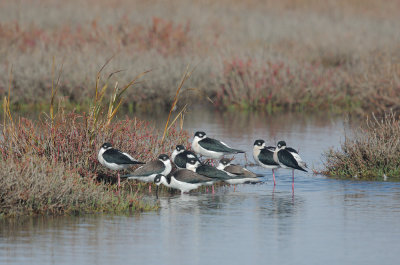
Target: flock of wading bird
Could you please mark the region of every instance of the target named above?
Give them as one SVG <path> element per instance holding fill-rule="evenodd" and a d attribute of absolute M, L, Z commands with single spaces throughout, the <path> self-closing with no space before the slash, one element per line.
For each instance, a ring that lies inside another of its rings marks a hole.
<path fill-rule="evenodd" d="M 182 145 L 177 145 L 171 156 L 171 161 L 168 155 L 164 154 L 159 155 L 157 160 L 151 161 L 147 163 L 137 161 L 130 155 L 112 147 L 111 143 L 104 143 L 101 148 L 98 154 L 98 159 L 101 164 L 112 170 L 122 170 L 134 165 L 143 164 L 130 174 L 122 176 L 118 173 L 118 187 L 120 187 L 120 178 L 135 179 L 140 181 L 149 183 L 154 182 L 158 186 L 162 184 L 170 188 L 177 189 L 182 193 L 186 193 L 201 186 L 212 186 L 212 192 L 214 193 L 214 183 L 221 181 L 231 184 L 258 183 L 263 175 L 258 175 L 238 165 L 231 164 L 231 159 L 223 158 L 226 155 L 245 153 L 244 151 L 232 148 L 223 142 L 212 138 L 207 137 L 205 132 L 199 131 L 195 133 L 191 146 L 193 151 L 188 150 Z M 299 170 L 307 172 L 307 167 L 305 162 L 301 158 L 296 150 L 286 146 L 286 141 L 279 141 L 276 147 L 266 145 L 264 140 L 255 140 L 253 148 L 253 156 L 258 165 L 272 170 L 274 185 L 276 185 L 275 176 L 275 169 L 283 168 L 292 170 L 292 190 L 294 193 L 294 170 Z M 212 159 L 220 159 L 217 167 L 202 162 L 197 155 L 203 156 Z M 149 185 L 149 190 L 151 193 L 151 185 Z"/>

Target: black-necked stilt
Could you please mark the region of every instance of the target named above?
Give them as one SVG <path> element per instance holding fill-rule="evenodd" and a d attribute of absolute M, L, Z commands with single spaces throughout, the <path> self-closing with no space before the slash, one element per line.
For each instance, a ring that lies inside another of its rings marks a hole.
<path fill-rule="evenodd" d="M 122 170 L 127 168 L 133 165 L 142 164 L 146 164 L 138 161 L 128 154 L 117 149 L 112 148 L 112 147 L 111 143 L 104 143 L 101 147 L 98 154 L 98 159 L 101 164 L 106 167 L 112 170 Z M 120 175 L 118 171 L 118 188 L 120 185 Z"/>
<path fill-rule="evenodd" d="M 212 166 L 203 164 L 197 161 L 189 160 L 186 166 L 187 169 L 212 179 L 216 182 L 217 181 L 225 181 L 233 178 L 234 177 L 228 175 L 227 173 Z M 214 188 L 212 185 L 212 191 L 214 194 Z"/>
<path fill-rule="evenodd" d="M 188 160 L 192 158 L 198 160 L 200 163 L 200 161 L 194 152 L 187 150 L 184 149 L 186 148 L 182 145 L 177 145 L 171 156 L 171 159 L 174 163 L 179 169 L 186 168 L 186 164 Z"/>
<path fill-rule="evenodd" d="M 137 180 L 150 183 L 154 181 L 155 176 L 158 174 L 167 175 L 171 172 L 172 168 L 171 162 L 167 154 L 162 154 L 160 155 L 159 155 L 157 160 L 151 161 L 142 166 L 138 168 L 132 173 L 127 175 L 121 176 L 122 177 L 130 179 L 137 179 Z M 151 184 L 149 184 L 149 192 L 151 192 Z"/>
<path fill-rule="evenodd" d="M 238 165 L 232 164 L 231 165 L 231 160 L 227 158 L 222 158 L 219 162 L 217 169 L 221 170 L 225 172 L 230 176 L 235 178 L 230 179 L 225 181 L 230 184 L 242 184 L 248 182 L 252 183 L 256 183 L 261 181 L 258 176 L 254 173 Z"/>
<path fill-rule="evenodd" d="M 184 169 L 180 169 L 167 176 L 161 175 L 160 174 L 155 177 L 154 181 L 157 186 L 163 184 L 168 187 L 180 190 L 182 193 L 186 193 L 194 189 L 196 189 L 203 185 L 209 185 L 212 181 L 212 179 L 198 174 L 190 170 Z"/>
<path fill-rule="evenodd" d="M 276 161 L 282 168 L 291 169 L 292 169 L 292 190 L 294 193 L 294 171 L 295 169 L 307 172 L 306 167 L 306 163 L 302 160 L 297 151 L 292 148 L 288 147 L 286 147 L 286 142 L 284 141 L 279 141 L 273 155 L 274 161 Z"/>
<path fill-rule="evenodd" d="M 254 142 L 253 151 L 253 156 L 255 161 L 261 166 L 268 169 L 272 169 L 273 176 L 274 186 L 276 185 L 275 177 L 275 173 L 274 170 L 279 168 L 280 167 L 279 163 L 274 160 L 273 156 L 275 148 L 270 146 L 266 147 L 265 145 L 265 141 L 263 140 L 257 140 Z"/>
<path fill-rule="evenodd" d="M 196 131 L 192 144 L 192 149 L 198 154 L 215 159 L 219 159 L 221 158 L 225 155 L 230 154 L 245 153 L 244 151 L 236 149 L 234 149 L 230 147 L 226 144 L 218 140 L 207 137 L 205 132 L 198 131 L 197 133 Z"/>

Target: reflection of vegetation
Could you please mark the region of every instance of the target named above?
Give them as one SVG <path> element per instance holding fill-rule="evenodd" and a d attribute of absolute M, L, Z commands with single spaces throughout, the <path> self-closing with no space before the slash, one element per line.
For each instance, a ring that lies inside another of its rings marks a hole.
<path fill-rule="evenodd" d="M 400 179 L 400 122 L 397 115 L 390 113 L 379 119 L 374 116 L 366 121 L 364 125 L 359 128 L 354 130 L 354 136 L 350 137 L 346 136 L 345 140 L 340 150 L 335 150 L 331 149 L 324 154 L 325 164 L 325 168 L 322 173 L 329 176 L 348 177 L 354 177 L 368 179 L 377 179 L 381 180 L 387 177 L 390 179 Z"/>
<path fill-rule="evenodd" d="M 0 94 L 5 92 L 8 80 L 5 74 L 13 63 L 15 71 L 13 107 L 28 109 L 33 107 L 44 108 L 52 96 L 48 92 L 51 87 L 49 56 L 64 60 L 64 72 L 57 93 L 75 108 L 77 103 L 82 104 L 81 108 L 86 108 L 92 94 L 87 82 L 96 72 L 98 67 L 112 54 L 117 53 L 111 65 L 114 69 L 127 69 L 117 75 L 122 84 L 131 81 L 129 73 L 152 69 L 151 77 L 133 90 L 125 92 L 130 101 L 122 104 L 126 109 L 147 111 L 164 110 L 171 102 L 178 81 L 187 65 L 199 64 L 190 81 L 190 87 L 195 87 L 214 98 L 219 107 L 226 109 L 261 109 L 271 112 L 290 110 L 329 110 L 333 112 L 354 111 L 358 112 L 369 111 L 382 112 L 399 106 L 398 30 L 400 26 L 398 2 L 394 0 L 381 1 L 329 0 L 321 2 L 308 0 L 256 1 L 220 1 L 216 3 L 209 1 L 154 1 L 150 3 L 130 0 L 108 1 L 102 0 L 96 1 L 96 8 L 92 8 L 92 1 L 65 1 L 55 4 L 45 0 L 39 0 L 46 4 L 46 10 L 28 0 L 22 5 L 17 1 L 1 1 L 0 6 L 0 73 Z"/>

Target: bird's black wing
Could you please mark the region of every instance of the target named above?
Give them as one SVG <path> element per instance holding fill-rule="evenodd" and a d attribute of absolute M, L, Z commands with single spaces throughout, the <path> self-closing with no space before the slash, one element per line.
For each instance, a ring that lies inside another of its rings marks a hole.
<path fill-rule="evenodd" d="M 197 173 L 204 176 L 215 179 L 225 180 L 229 179 L 236 178 L 235 176 L 229 176 L 227 173 L 216 168 L 208 165 L 200 165 L 196 170 Z"/>
<path fill-rule="evenodd" d="M 236 153 L 244 153 L 244 151 L 239 150 L 231 148 L 219 141 L 211 138 L 206 137 L 208 138 L 203 139 L 198 142 L 201 147 L 208 150 L 217 152 Z"/>
<path fill-rule="evenodd" d="M 290 147 L 286 147 L 285 149 L 290 152 L 292 152 L 298 154 L 297 150 L 294 149 Z"/>
<path fill-rule="evenodd" d="M 177 170 L 173 175 L 173 176 L 176 180 L 185 182 L 193 184 L 200 183 L 208 182 L 214 180 L 205 176 L 200 175 L 192 171 L 185 169 L 179 169 L 181 170 Z"/>
<path fill-rule="evenodd" d="M 173 162 L 178 166 L 176 167 L 182 168 L 186 168 L 186 166 L 187 160 L 186 155 L 182 154 L 184 153 L 179 153 L 179 154 L 175 156 L 175 158 Z"/>
<path fill-rule="evenodd" d="M 273 152 L 270 150 L 266 148 L 264 148 L 260 150 L 260 154 L 259 154 L 258 158 L 263 164 L 267 165 L 276 166 L 280 165 L 274 161 L 273 156 Z"/>
<path fill-rule="evenodd" d="M 120 164 L 144 164 L 141 162 L 133 160 L 128 156 L 119 150 L 115 149 L 107 149 L 103 154 L 103 158 L 106 162 L 111 163 Z"/>
<path fill-rule="evenodd" d="M 295 169 L 301 170 L 307 172 L 306 170 L 299 166 L 297 162 L 291 153 L 285 149 L 281 149 L 283 150 L 278 151 L 278 158 L 280 162 L 281 163 L 288 167 Z"/>

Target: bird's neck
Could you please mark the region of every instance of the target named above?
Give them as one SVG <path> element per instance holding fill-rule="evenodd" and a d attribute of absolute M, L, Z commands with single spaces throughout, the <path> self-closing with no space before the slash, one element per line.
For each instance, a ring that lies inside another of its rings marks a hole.
<path fill-rule="evenodd" d="M 166 171 L 170 172 L 172 168 L 171 162 L 168 158 L 168 160 L 164 162 L 164 163 L 166 170 Z"/>

